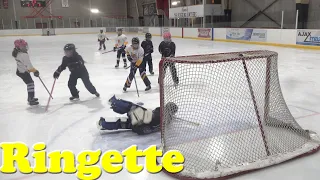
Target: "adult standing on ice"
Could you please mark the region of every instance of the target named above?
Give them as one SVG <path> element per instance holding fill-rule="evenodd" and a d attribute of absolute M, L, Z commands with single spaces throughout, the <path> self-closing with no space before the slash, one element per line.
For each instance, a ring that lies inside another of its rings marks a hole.
<path fill-rule="evenodd" d="M 33 66 L 30 60 L 28 52 L 28 44 L 25 40 L 21 39 L 19 39 L 14 41 L 14 46 L 15 46 L 13 50 L 12 55 L 15 59 L 17 64 L 17 68 L 16 75 L 20 77 L 24 82 L 27 86 L 28 97 L 27 102 L 28 100 L 29 105 L 38 105 L 39 103 L 37 98 L 35 98 L 34 82 L 31 76 L 30 77 L 30 72 L 33 72 L 35 77 L 39 77 L 39 71 L 33 67 Z"/>
<path fill-rule="evenodd" d="M 64 47 L 64 51 L 65 55 L 63 58 L 62 63 L 54 73 L 53 76 L 55 79 L 59 79 L 60 73 L 68 67 L 71 73 L 69 78 L 68 85 L 69 88 L 72 96 L 68 99 L 73 100 L 78 100 L 79 98 L 79 92 L 76 87 L 78 78 L 81 78 L 85 86 L 90 93 L 95 95 L 100 98 L 100 94 L 96 91 L 96 89 L 92 84 L 89 78 L 89 74 L 84 64 L 84 61 L 81 55 L 79 55 L 76 51 L 75 45 L 73 44 L 66 44 Z"/>

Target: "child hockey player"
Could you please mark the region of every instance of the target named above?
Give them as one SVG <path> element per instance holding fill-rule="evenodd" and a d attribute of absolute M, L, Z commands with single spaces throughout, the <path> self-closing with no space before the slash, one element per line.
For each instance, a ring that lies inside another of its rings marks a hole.
<path fill-rule="evenodd" d="M 127 43 L 128 45 L 127 38 L 122 32 L 122 30 L 120 27 L 117 31 L 118 35 L 116 39 L 116 43 L 114 47 L 114 52 L 118 51 L 117 52 L 117 64 L 115 66 L 117 69 L 119 66 L 120 58 L 121 54 L 123 59 L 124 64 L 124 68 L 128 67 L 127 66 L 127 60 L 125 56 L 125 50 Z"/>
<path fill-rule="evenodd" d="M 152 39 L 152 35 L 150 33 L 146 33 L 145 36 L 146 39 L 141 43 L 141 47 L 144 49 L 144 53 L 143 64 L 146 69 L 146 64 L 148 64 L 149 68 L 149 72 L 152 76 L 154 74 L 153 70 L 152 55 L 150 55 L 154 52 L 153 48 L 153 44 L 151 40 Z"/>
<path fill-rule="evenodd" d="M 12 55 L 15 59 L 17 64 L 17 68 L 16 75 L 20 77 L 24 82 L 27 86 L 28 97 L 27 102 L 28 100 L 29 105 L 38 105 L 39 103 L 37 98 L 35 98 L 34 82 L 31 76 L 30 77 L 30 72 L 33 72 L 35 77 L 39 77 L 39 71 L 34 68 L 30 60 L 28 53 L 28 44 L 25 40 L 21 39 L 19 39 L 14 41 L 14 46 L 15 46 L 13 50 Z"/>
<path fill-rule="evenodd" d="M 114 122 L 106 122 L 102 116 L 97 124 L 99 130 L 111 130 L 126 129 L 130 129 L 139 135 L 144 135 L 160 131 L 160 106 L 153 110 L 147 109 L 131 102 L 120 99 L 117 99 L 114 95 L 109 101 L 114 112 L 121 114 L 127 114 L 127 118 L 116 118 Z M 170 102 L 165 105 L 166 110 L 166 114 L 168 118 L 173 119 L 173 117 L 178 110 L 177 104 Z"/>
<path fill-rule="evenodd" d="M 101 29 L 99 34 L 98 35 L 99 49 L 100 50 L 101 50 L 103 45 L 104 50 L 106 50 L 105 41 L 106 39 L 109 40 L 108 37 L 107 39 L 105 33 L 104 34 L 103 29 Z"/>
<path fill-rule="evenodd" d="M 169 32 L 165 32 L 163 35 L 163 39 L 164 39 L 160 44 L 158 49 L 160 53 L 162 56 L 162 58 L 175 57 L 175 55 L 176 47 L 174 42 L 172 42 L 171 37 L 171 33 Z M 179 78 L 177 76 L 177 71 L 174 63 L 170 63 L 166 62 L 168 63 L 164 64 L 164 70 L 165 72 L 168 66 L 169 66 L 171 72 L 172 78 L 176 86 L 179 82 Z M 159 83 L 159 78 L 158 81 Z"/>
<path fill-rule="evenodd" d="M 75 45 L 73 44 L 66 44 L 64 47 L 64 51 L 65 55 L 63 58 L 62 63 L 54 73 L 53 76 L 55 79 L 59 78 L 61 72 L 67 68 L 65 67 L 68 67 L 71 73 L 69 79 L 68 84 L 72 97 L 68 98 L 72 101 L 73 100 L 78 100 L 79 98 L 79 92 L 76 88 L 77 80 L 79 78 L 81 78 L 85 86 L 90 93 L 96 95 L 96 97 L 99 97 L 100 95 L 92 84 L 89 78 L 89 74 L 84 64 L 84 60 L 83 59 L 76 51 Z"/>
<path fill-rule="evenodd" d="M 144 51 L 140 46 L 140 42 L 138 37 L 134 37 L 132 40 L 132 45 L 128 46 L 126 49 L 127 57 L 130 62 L 131 62 L 130 73 L 127 79 L 123 88 L 123 91 L 126 91 L 128 87 L 129 88 L 137 70 L 138 67 L 139 69 L 140 75 L 146 87 L 145 91 L 147 91 L 151 89 L 151 84 L 146 74 L 145 69 L 142 64 L 144 55 Z"/>

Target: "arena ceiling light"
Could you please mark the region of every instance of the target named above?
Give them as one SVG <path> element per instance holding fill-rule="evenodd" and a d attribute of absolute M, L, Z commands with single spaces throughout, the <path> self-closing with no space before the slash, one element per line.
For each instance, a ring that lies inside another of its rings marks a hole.
<path fill-rule="evenodd" d="M 97 9 L 91 9 L 90 11 L 93 13 L 99 13 L 99 10 Z"/>
<path fill-rule="evenodd" d="M 179 1 L 174 1 L 173 0 L 172 5 L 175 6 L 179 3 L 181 2 Z"/>

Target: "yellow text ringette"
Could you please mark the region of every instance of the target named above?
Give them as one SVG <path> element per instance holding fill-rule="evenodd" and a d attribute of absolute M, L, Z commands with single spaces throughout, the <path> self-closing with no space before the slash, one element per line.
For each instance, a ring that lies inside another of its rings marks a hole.
<path fill-rule="evenodd" d="M 29 150 L 28 146 L 21 142 L 4 142 L 0 144 L 0 148 L 2 148 L 2 164 L 0 168 L 0 172 L 9 174 L 17 172 L 17 168 L 20 172 L 27 174 L 32 173 L 55 173 L 53 174 L 64 173 L 71 174 L 76 173 L 77 177 L 84 180 L 91 179 L 89 180 L 98 179 L 101 175 L 103 170 L 108 173 L 117 173 L 121 171 L 125 168 L 129 173 L 139 173 L 144 169 L 144 165 L 139 165 L 137 161 L 137 157 L 145 157 L 145 166 L 147 171 L 151 173 L 159 173 L 164 168 L 167 172 L 176 173 L 183 171 L 184 156 L 178 151 L 172 150 L 167 152 L 163 155 L 162 151 L 158 150 L 156 146 L 151 146 L 144 150 L 138 150 L 136 145 L 131 146 L 121 152 L 114 150 L 107 151 L 102 154 L 101 150 L 92 151 L 90 150 L 82 151 L 75 156 L 73 152 L 68 150 L 60 151 L 54 151 L 46 153 L 46 143 L 37 143 L 32 146 L 34 151 L 32 155 L 35 166 L 31 166 L 29 159 L 28 161 Z M 161 158 L 161 163 L 157 165 L 157 158 Z M 64 165 L 61 164 L 61 159 L 63 159 Z M 101 166 L 97 165 L 100 161 Z M 17 167 L 14 166 L 16 162 Z"/>

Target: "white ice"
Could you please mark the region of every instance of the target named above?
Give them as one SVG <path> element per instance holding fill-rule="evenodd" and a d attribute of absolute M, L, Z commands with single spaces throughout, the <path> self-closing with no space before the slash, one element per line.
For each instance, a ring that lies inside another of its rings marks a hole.
<path fill-rule="evenodd" d="M 101 117 L 112 118 L 117 116 L 109 107 L 107 100 L 114 94 L 124 99 L 136 102 L 143 102 L 147 108 L 153 109 L 159 105 L 159 89 L 157 81 L 158 71 L 158 64 L 160 55 L 156 49 L 161 40 L 159 36 L 153 38 L 155 49 L 153 59 L 155 70 L 155 76 L 149 76 L 152 84 L 152 89 L 149 93 L 143 91 L 145 87 L 138 75 L 136 75 L 140 94 L 138 98 L 133 84 L 127 93 L 122 93 L 122 89 L 129 71 L 122 68 L 117 69 L 113 68 L 116 62 L 115 53 L 101 54 L 97 51 L 98 47 L 96 35 L 64 35 L 60 36 L 40 37 L 22 37 L 28 41 L 30 48 L 30 56 L 33 64 L 40 72 L 41 77 L 50 89 L 53 82 L 53 73 L 60 64 L 63 56 L 63 46 L 67 43 L 75 43 L 78 52 L 83 56 L 93 84 L 101 94 L 101 99 L 95 99 L 84 87 L 80 79 L 77 83 L 82 102 L 70 104 L 69 99 L 70 94 L 67 86 L 69 71 L 67 70 L 62 73 L 55 86 L 52 100 L 48 112 L 43 111 L 49 96 L 38 79 L 34 77 L 37 96 L 41 105 L 37 107 L 29 107 L 26 101 L 27 97 L 26 86 L 19 77 L 15 76 L 16 64 L 11 55 L 14 40 L 18 37 L 0 37 L 0 142 L 9 142 L 20 141 L 25 143 L 30 147 L 36 142 L 46 142 L 48 152 L 55 150 L 72 150 L 76 154 L 83 150 L 95 150 L 100 148 L 104 151 L 111 149 L 122 150 L 134 144 L 138 145 L 141 150 L 151 145 L 160 145 L 160 133 L 147 136 L 138 136 L 129 131 L 112 133 L 100 132 L 96 127 L 96 121 Z M 174 39 L 177 46 L 177 55 L 188 55 L 221 52 L 256 50 L 266 49 L 279 52 L 279 75 L 283 93 L 287 103 L 293 115 L 304 129 L 310 129 L 320 134 L 320 55 L 319 51 L 294 49 L 275 47 L 184 39 Z M 234 179 L 258 180 L 281 179 L 299 180 L 303 179 L 314 180 L 319 179 L 320 163 L 320 152 L 313 155 L 240 176 Z M 75 174 L 34 174 L 26 175 L 19 173 L 15 174 L 0 174 L 0 180 L 54 180 L 77 179 Z M 131 174 L 125 170 L 117 174 L 102 173 L 101 179 L 140 180 L 160 180 L 173 179 L 162 173 L 150 174 L 145 171 L 138 174 Z M 107 50 L 112 49 L 114 42 L 107 41 Z M 121 60 L 120 67 L 124 66 Z M 139 163 L 144 163 L 140 158 Z M 133 36 L 129 35 L 129 39 Z"/>

